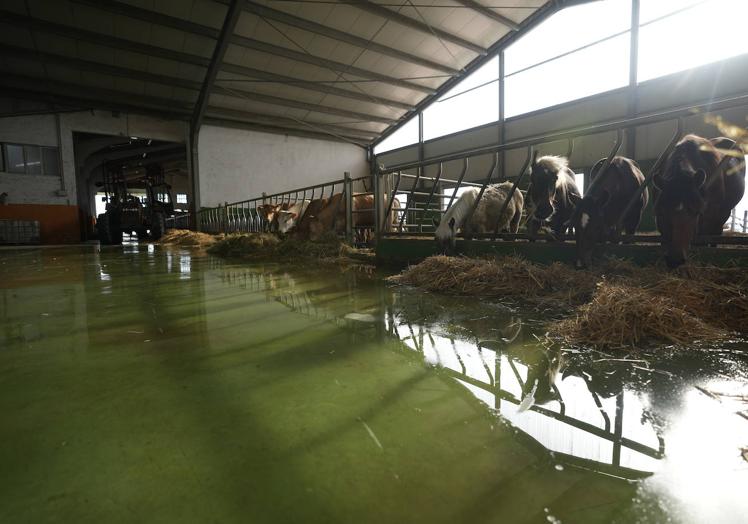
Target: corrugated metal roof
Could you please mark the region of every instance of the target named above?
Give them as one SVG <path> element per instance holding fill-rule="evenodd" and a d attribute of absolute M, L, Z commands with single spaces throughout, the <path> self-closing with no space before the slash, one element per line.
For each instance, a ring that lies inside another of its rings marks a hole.
<path fill-rule="evenodd" d="M 391 0 L 241 0 L 242 11 L 231 33 L 221 67 L 210 89 L 205 117 L 214 123 L 268 126 L 293 133 L 298 130 L 367 144 L 402 120 L 437 91 L 475 66 L 493 47 L 535 13 L 552 2 L 544 0 Z M 0 62 L 7 74 L 0 77 L 0 91 L 81 106 L 85 107 L 128 108 L 190 118 L 194 112 L 232 0 L 5 0 L 0 8 Z"/>

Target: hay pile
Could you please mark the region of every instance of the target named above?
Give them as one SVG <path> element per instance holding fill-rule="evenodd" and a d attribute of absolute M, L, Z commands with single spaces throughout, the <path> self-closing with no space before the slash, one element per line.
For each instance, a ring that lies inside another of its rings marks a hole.
<path fill-rule="evenodd" d="M 391 283 L 410 285 L 438 293 L 490 297 L 506 297 L 526 300 L 538 303 L 579 304 L 585 302 L 594 291 L 595 283 L 585 276 L 584 272 L 580 272 L 560 263 L 555 263 L 549 266 L 540 266 L 529 262 L 519 257 L 505 257 L 494 259 L 478 259 L 459 257 L 433 256 L 399 274 L 388 278 Z"/>
<path fill-rule="evenodd" d="M 715 340 L 728 337 L 731 332 L 748 333 L 748 272 L 739 268 L 693 267 L 670 273 L 658 268 L 641 268 L 624 261 L 612 259 L 593 271 L 579 271 L 559 263 L 543 267 L 517 257 L 477 259 L 435 256 L 409 268 L 399 275 L 390 278 L 389 282 L 416 286 L 433 292 L 512 299 L 535 305 L 551 306 L 567 317 L 550 324 L 549 331 L 552 336 L 568 343 L 600 347 L 639 346 L 656 342 L 682 345 L 697 341 Z"/>
<path fill-rule="evenodd" d="M 672 297 L 656 294 L 653 290 L 634 286 L 603 281 L 598 286 L 590 301 L 577 309 L 575 316 L 553 323 L 550 327 L 550 334 L 569 343 L 599 347 L 635 347 L 643 343 L 660 342 L 682 345 L 699 340 L 713 340 L 722 338 L 726 335 L 725 331 L 704 321 L 685 305 L 675 301 Z"/>
<path fill-rule="evenodd" d="M 249 234 L 231 234 L 220 240 L 208 249 L 209 253 L 225 257 L 259 260 L 268 260 L 290 262 L 300 260 L 329 261 L 346 261 L 351 258 L 359 258 L 360 252 L 341 241 L 339 237 L 332 233 L 324 235 L 317 241 L 302 240 L 291 237 L 281 238 L 273 234 L 265 233 L 251 233 Z"/>
<path fill-rule="evenodd" d="M 165 245 L 173 245 L 197 247 L 207 247 L 212 245 L 222 237 L 200 232 L 182 229 L 173 229 L 168 231 L 159 239 L 158 243 Z"/>

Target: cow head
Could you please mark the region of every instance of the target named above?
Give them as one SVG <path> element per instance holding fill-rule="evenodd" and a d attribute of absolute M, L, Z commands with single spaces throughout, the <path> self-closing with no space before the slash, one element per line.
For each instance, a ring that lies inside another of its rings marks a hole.
<path fill-rule="evenodd" d="M 260 216 L 269 224 L 270 224 L 274 221 L 276 214 L 280 207 L 279 205 L 273 204 L 263 204 L 257 207 L 257 211 Z"/>
<path fill-rule="evenodd" d="M 576 235 L 577 256 L 576 265 L 577 269 L 583 269 L 589 266 L 593 249 L 596 244 L 604 240 L 606 231 L 604 215 L 604 210 L 610 199 L 610 195 L 607 190 L 603 190 L 599 196 L 595 197 L 589 195 L 585 197 L 579 202 L 573 225 Z"/>
<path fill-rule="evenodd" d="M 281 210 L 277 212 L 278 229 L 279 233 L 285 234 L 295 227 L 298 217 L 298 213 L 291 211 L 285 210 Z"/>
<path fill-rule="evenodd" d="M 538 162 L 536 150 L 533 158 L 530 170 L 530 182 L 528 188 L 528 194 L 532 209 L 532 215 L 537 219 L 541 221 L 545 221 L 553 214 L 554 210 L 553 200 L 554 200 L 559 171 L 553 163 L 542 161 Z"/>
<path fill-rule="evenodd" d="M 682 166 L 669 172 L 667 179 L 659 174 L 655 176 L 653 181 L 660 194 L 655 207 L 657 226 L 662 236 L 662 243 L 666 251 L 665 258 L 669 268 L 675 268 L 685 263 L 691 241 L 697 233 L 700 216 L 706 205 L 705 192 L 706 172 L 702 169 L 694 170 Z"/>
<path fill-rule="evenodd" d="M 434 226 L 436 227 L 435 238 L 438 252 L 444 254 L 453 254 L 456 249 L 456 237 L 457 233 L 456 228 L 456 221 L 454 217 L 446 218 L 437 223 L 436 219 L 433 219 Z"/>

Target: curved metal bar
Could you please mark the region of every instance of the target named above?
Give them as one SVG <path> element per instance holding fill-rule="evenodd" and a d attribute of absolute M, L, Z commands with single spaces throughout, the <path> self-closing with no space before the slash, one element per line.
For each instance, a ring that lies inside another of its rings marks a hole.
<path fill-rule="evenodd" d="M 586 195 L 592 195 L 595 188 L 599 186 L 602 180 L 606 178 L 608 169 L 612 161 L 619 151 L 623 142 L 623 129 L 619 128 L 616 135 L 616 139 L 612 148 L 601 168 L 597 172 L 597 176 L 591 180 L 586 192 Z M 568 221 L 568 224 L 573 225 L 579 218 L 579 205 L 574 210 L 571 217 Z M 590 176 L 593 174 L 590 171 Z"/>
<path fill-rule="evenodd" d="M 433 181 L 431 190 L 424 208 L 421 213 L 421 219 L 419 222 L 419 231 L 423 232 L 423 221 L 430 207 L 434 194 L 439 183 L 441 177 L 443 173 L 443 163 L 440 163 L 436 177 Z"/>
<path fill-rule="evenodd" d="M 608 156 L 606 157 L 605 161 L 598 172 L 596 177 L 592 180 L 591 180 L 586 192 L 587 195 L 591 195 L 595 189 L 607 175 L 607 171 L 612 161 L 619 151 L 623 142 L 623 129 L 618 129 L 616 139 L 612 148 Z"/>
<path fill-rule="evenodd" d="M 418 185 L 422 173 L 422 169 L 417 170 L 417 175 L 412 185 L 411 190 L 407 198 L 406 202 L 405 211 L 402 215 L 399 224 L 399 228 L 402 229 L 404 221 L 411 206 L 411 203 L 413 199 L 413 195 Z"/>
<path fill-rule="evenodd" d="M 519 185 L 526 173 L 532 160 L 534 150 L 534 146 L 528 146 L 526 159 L 520 172 L 506 198 L 500 210 L 495 227 L 493 232 L 492 241 L 495 240 L 498 234 L 500 222 L 503 215 Z"/>
<path fill-rule="evenodd" d="M 391 195 L 389 195 L 389 200 L 383 222 L 382 226 L 382 230 L 386 232 L 386 228 L 394 203 L 401 180 L 401 172 L 398 172 L 397 180 L 393 189 Z"/>
<path fill-rule="evenodd" d="M 656 175 L 659 171 L 672 150 L 680 139 L 683 133 L 684 127 L 684 123 L 683 118 L 678 118 L 676 124 L 676 129 L 667 147 L 664 149 L 638 189 L 636 190 L 618 218 L 615 225 L 615 229 L 619 231 L 624 219 L 636 203 L 641 197 L 644 191 L 651 183 Z"/>
<path fill-rule="evenodd" d="M 498 162 L 499 158 L 499 152 L 493 153 L 493 161 L 487 177 L 480 190 L 476 200 L 467 216 L 465 218 L 463 225 L 463 239 L 465 236 L 465 231 L 466 227 L 470 222 L 481 200 L 486 189 L 490 183 L 493 177 L 494 172 L 497 171 Z"/>
<path fill-rule="evenodd" d="M 448 205 L 445 210 L 446 211 L 450 209 L 453 203 L 456 196 L 457 191 L 460 187 L 469 167 L 469 158 L 465 156 L 463 164 L 463 168 L 459 177 L 458 178 L 457 183 L 451 196 Z"/>

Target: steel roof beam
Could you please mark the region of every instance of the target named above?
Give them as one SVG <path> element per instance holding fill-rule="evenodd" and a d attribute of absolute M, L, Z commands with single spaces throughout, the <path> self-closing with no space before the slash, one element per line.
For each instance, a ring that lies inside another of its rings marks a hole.
<path fill-rule="evenodd" d="M 396 86 L 429 94 L 433 94 L 435 89 L 405 80 L 401 80 L 390 76 L 359 68 L 349 65 L 313 55 L 234 34 L 232 38 L 232 43 L 245 48 L 250 49 L 300 62 L 306 63 L 328 69 L 354 75 L 363 78 L 369 79 Z M 451 70 L 450 74 L 457 74 L 458 70 Z"/>
<path fill-rule="evenodd" d="M 378 116 L 351 111 L 305 102 L 252 92 L 243 91 L 235 89 L 229 89 L 219 86 L 215 86 L 214 93 L 232 96 L 239 96 L 246 100 L 280 106 L 300 109 L 320 113 L 330 114 L 352 119 L 391 124 L 397 121 L 397 119 Z"/>
<path fill-rule="evenodd" d="M 53 53 L 39 52 L 32 49 L 0 44 L 0 56 L 19 57 L 26 60 L 33 60 L 37 59 L 57 65 L 67 66 L 75 69 L 150 82 L 158 83 L 166 86 L 182 88 L 192 90 L 200 90 L 201 83 L 181 78 L 156 74 L 140 70 L 127 68 L 69 57 Z"/>
<path fill-rule="evenodd" d="M 221 67 L 231 36 L 234 32 L 235 27 L 242 13 L 242 0 L 232 0 L 227 11 L 223 25 L 220 34 L 216 43 L 210 64 L 206 72 L 205 78 L 195 106 L 191 121 L 191 131 L 194 135 L 199 131 L 205 111 L 208 105 L 208 100 L 213 89 L 215 80 Z"/>
<path fill-rule="evenodd" d="M 378 133 L 375 131 L 370 131 L 342 126 L 315 122 L 299 121 L 286 117 L 262 114 L 227 108 L 216 106 L 209 106 L 206 118 L 210 117 L 214 118 L 238 120 L 254 123 L 279 127 L 286 127 L 304 129 L 312 131 L 316 129 L 349 137 L 363 138 L 370 140 L 376 137 Z"/>
<path fill-rule="evenodd" d="M 7 46 L 0 44 L 0 55 L 18 56 L 24 59 L 40 59 L 53 63 L 92 72 L 156 83 L 168 86 L 176 86 L 195 91 L 199 90 L 202 85 L 198 82 L 192 81 L 169 76 L 159 75 L 137 70 L 71 58 L 51 53 L 38 53 L 34 50 L 12 46 Z M 246 100 L 254 100 L 271 104 L 303 109 L 363 120 L 377 121 L 387 124 L 396 120 L 382 117 L 368 115 L 356 112 L 350 112 L 332 107 L 306 103 L 284 98 L 231 88 L 231 89 L 216 85 L 213 91 L 231 97 Z M 127 96 L 126 92 L 123 96 Z"/>
<path fill-rule="evenodd" d="M 514 31 L 519 29 L 520 25 L 512 20 L 496 12 L 489 8 L 484 6 L 475 0 L 455 0 L 464 6 L 468 7 L 482 15 L 507 27 Z"/>
<path fill-rule="evenodd" d="M 54 34 L 72 39 L 84 41 L 99 45 L 166 59 L 187 63 L 207 68 L 210 62 L 208 58 L 141 43 L 96 32 L 76 28 L 21 15 L 0 9 L 0 22 L 4 22 L 14 26 L 24 27 L 31 30 Z"/>
<path fill-rule="evenodd" d="M 404 61 L 451 74 L 456 73 L 455 69 L 436 62 L 407 53 L 403 51 L 370 41 L 366 39 L 341 31 L 277 10 L 247 0 L 244 5 L 245 10 L 261 17 L 269 19 L 332 39 L 398 59 Z"/>
<path fill-rule="evenodd" d="M 74 3 L 84 5 L 100 10 L 128 17 L 190 33 L 213 39 L 219 38 L 220 31 L 214 28 L 147 9 L 139 8 L 134 5 L 114 0 L 69 0 Z"/>
<path fill-rule="evenodd" d="M 367 0 L 357 0 L 351 3 L 358 8 L 381 17 L 385 18 L 404 26 L 409 27 L 430 36 L 438 38 L 444 41 L 450 42 L 461 47 L 482 55 L 487 54 L 487 49 L 462 38 L 447 31 L 431 26 L 426 23 L 412 18 Z"/>
<path fill-rule="evenodd" d="M 0 20 L 36 31 L 56 34 L 74 39 L 157 57 L 207 67 L 210 60 L 199 56 L 183 53 L 83 30 L 26 17 L 0 10 Z M 287 57 L 291 59 L 331 68 L 342 71 L 349 68 L 351 74 L 372 78 L 383 82 L 433 94 L 433 89 L 381 75 L 301 53 L 296 56 L 294 51 L 250 39 L 233 36 L 231 42 L 237 45 Z M 302 88 L 397 107 L 412 111 L 413 106 L 405 103 L 352 91 L 307 83 L 293 78 L 231 64 L 224 63 L 222 68 L 228 71 L 250 77 L 271 80 L 277 80 L 281 83 L 294 83 Z M 10 53 L 25 54 L 31 50 L 24 48 L 7 46 Z M 62 55 L 53 55 L 58 62 L 76 60 Z M 183 87 L 200 89 L 199 82 L 196 87 L 191 85 Z M 276 48 L 290 53 L 275 52 Z M 112 72 L 118 76 L 124 76 L 119 72 Z M 157 78 L 151 81 L 161 82 Z M 94 61 L 88 67 L 93 67 Z M 84 64 L 78 64 L 82 69 Z"/>
<path fill-rule="evenodd" d="M 289 128 L 243 121 L 222 119 L 205 116 L 205 124 L 214 126 L 241 129 L 268 133 L 302 137 L 328 141 L 336 141 L 354 144 L 363 147 L 370 143 L 370 139 L 342 135 L 310 130 L 303 128 Z"/>
<path fill-rule="evenodd" d="M 254 69 L 224 62 L 220 69 L 223 71 L 244 76 L 268 81 L 314 91 L 371 103 L 385 105 L 395 107 L 409 111 L 414 109 L 413 105 L 389 99 L 382 98 L 361 93 L 333 87 L 323 84 L 305 81 L 300 79 Z"/>
<path fill-rule="evenodd" d="M 46 101 L 64 101 L 88 108 L 92 107 L 111 110 L 136 111 L 145 112 L 183 120 L 191 114 L 192 104 L 184 104 L 167 99 L 145 95 L 138 95 L 121 91 L 101 88 L 93 88 L 89 86 L 20 75 L 4 74 L 0 76 L 0 89 L 10 93 L 19 98 L 34 99 Z"/>

